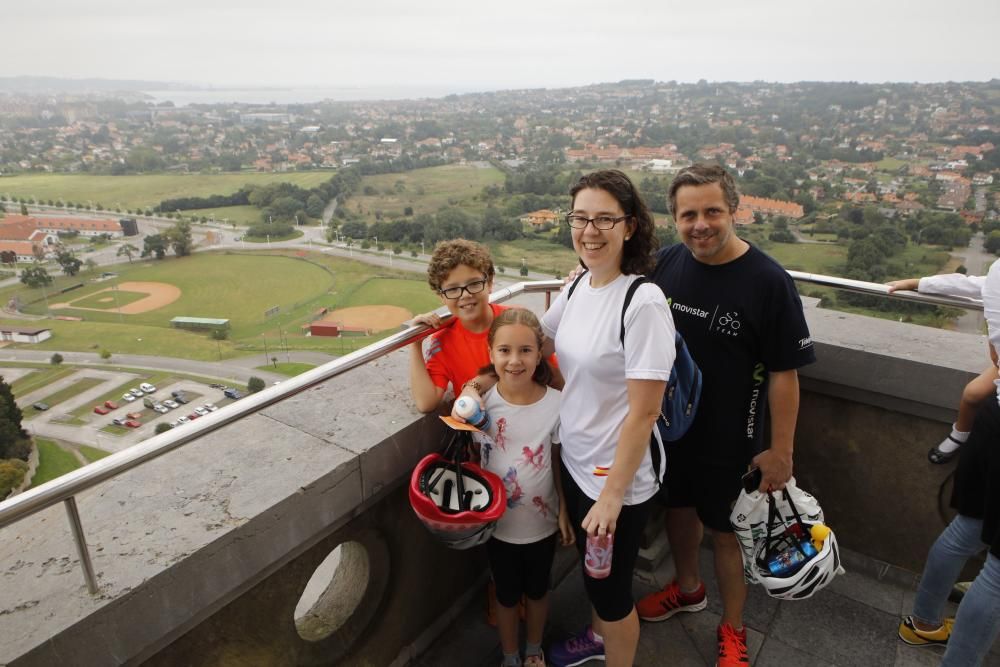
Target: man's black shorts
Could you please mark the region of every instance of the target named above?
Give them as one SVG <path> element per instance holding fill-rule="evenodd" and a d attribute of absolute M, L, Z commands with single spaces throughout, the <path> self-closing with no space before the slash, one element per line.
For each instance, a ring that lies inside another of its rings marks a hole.
<path fill-rule="evenodd" d="M 701 461 L 694 454 L 694 442 L 667 447 L 667 462 L 664 489 L 658 497 L 668 507 L 676 508 L 693 507 L 702 523 L 711 529 L 720 532 L 733 532 L 730 520 L 731 510 L 742 489 L 741 477 L 748 471 L 748 463 L 708 464 Z"/>

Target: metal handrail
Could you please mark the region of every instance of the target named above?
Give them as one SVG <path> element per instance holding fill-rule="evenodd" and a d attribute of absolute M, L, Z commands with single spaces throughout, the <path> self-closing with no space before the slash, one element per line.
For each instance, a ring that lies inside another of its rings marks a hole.
<path fill-rule="evenodd" d="M 75 539 L 88 589 L 93 594 L 98 590 L 74 496 L 98 484 L 150 461 L 233 422 L 403 347 L 430 334 L 432 329 L 422 325 L 407 328 L 368 346 L 246 397 L 223 409 L 205 416 L 181 429 L 173 429 L 52 480 L 0 503 L 0 529 L 60 502 L 64 503 Z M 975 300 L 905 292 L 888 293 L 886 285 L 793 271 L 788 271 L 794 280 L 857 292 L 931 304 L 982 310 L 982 303 Z M 502 302 L 526 293 L 546 293 L 546 308 L 552 293 L 563 286 L 563 280 L 520 282 L 494 291 L 490 297 L 491 302 Z M 440 311 L 444 322 L 451 317 L 450 313 Z"/>

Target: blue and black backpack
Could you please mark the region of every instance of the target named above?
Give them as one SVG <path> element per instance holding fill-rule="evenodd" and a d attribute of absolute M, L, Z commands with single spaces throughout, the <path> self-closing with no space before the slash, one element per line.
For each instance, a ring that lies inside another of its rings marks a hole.
<path fill-rule="evenodd" d="M 664 442 L 672 442 L 680 439 L 689 429 L 695 418 L 702 388 L 702 373 L 691 356 L 680 333 L 675 333 L 675 359 L 661 404 L 660 416 L 657 421 L 657 427 Z M 649 282 L 645 276 L 640 276 L 630 284 L 626 293 L 621 312 L 620 341 L 624 347 L 625 324 L 624 318 L 635 292 L 641 284 Z M 567 292 L 567 300 L 571 297 L 577 285 L 587 272 L 583 271 L 574 281 Z M 654 465 L 658 468 L 658 463 L 654 454 Z"/>

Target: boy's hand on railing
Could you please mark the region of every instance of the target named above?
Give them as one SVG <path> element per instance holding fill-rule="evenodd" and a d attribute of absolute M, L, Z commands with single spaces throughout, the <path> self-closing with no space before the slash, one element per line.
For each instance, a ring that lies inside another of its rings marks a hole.
<path fill-rule="evenodd" d="M 429 326 L 434 329 L 438 329 L 442 327 L 442 320 L 440 315 L 433 311 L 430 312 L 416 315 L 408 323 L 410 326 L 425 325 Z"/>
<path fill-rule="evenodd" d="M 902 290 L 917 291 L 920 278 L 912 278 L 910 279 L 906 279 L 888 282 L 887 284 L 889 288 L 888 291 L 890 294 L 898 290 Z"/>

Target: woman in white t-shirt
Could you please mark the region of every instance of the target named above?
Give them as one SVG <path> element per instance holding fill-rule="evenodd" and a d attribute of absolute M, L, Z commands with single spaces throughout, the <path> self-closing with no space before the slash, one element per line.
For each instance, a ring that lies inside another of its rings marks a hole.
<path fill-rule="evenodd" d="M 596 580 L 584 571 L 585 587 L 593 608 L 593 624 L 580 635 L 550 647 L 549 658 L 554 665 L 576 664 L 590 658 L 605 658 L 608 665 L 632 665 L 638 641 L 639 625 L 631 594 L 633 570 L 650 503 L 657 490 L 664 458 L 655 423 L 674 359 L 674 324 L 662 291 L 654 284 L 639 285 L 623 318 L 622 309 L 629 285 L 651 267 L 651 252 L 657 247 L 653 219 L 638 191 L 625 174 L 615 169 L 586 174 L 572 189 L 573 207 L 566 220 L 580 261 L 588 270 L 572 291 L 564 290 L 541 320 L 544 332 L 553 341 L 565 382 L 560 411 L 560 431 L 563 487 L 582 560 L 588 536 L 613 536 L 611 575 Z M 660 470 L 654 470 L 651 446 L 660 448 Z"/>

